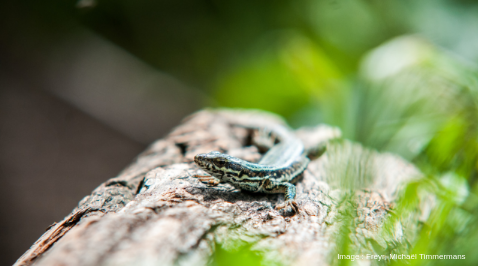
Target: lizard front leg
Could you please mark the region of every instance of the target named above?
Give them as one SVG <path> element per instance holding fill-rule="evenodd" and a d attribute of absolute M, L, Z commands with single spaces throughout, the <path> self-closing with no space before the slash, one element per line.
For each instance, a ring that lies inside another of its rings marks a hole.
<path fill-rule="evenodd" d="M 204 183 L 205 184 L 210 187 L 213 186 L 217 186 L 221 181 L 221 180 L 215 177 L 208 175 L 199 175 L 195 174 L 197 175 L 193 175 L 193 177 L 198 178 L 200 182 Z"/>

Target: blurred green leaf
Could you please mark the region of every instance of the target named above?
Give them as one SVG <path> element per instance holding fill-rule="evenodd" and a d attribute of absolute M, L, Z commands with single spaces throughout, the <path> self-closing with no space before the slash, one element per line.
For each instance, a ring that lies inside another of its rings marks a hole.
<path fill-rule="evenodd" d="M 253 244 L 243 243 L 236 243 L 235 248 L 233 249 L 225 249 L 221 244 L 216 243 L 215 247 L 215 251 L 210 264 L 212 266 L 242 266 L 246 265 L 251 266 L 258 266 L 265 265 L 264 258 L 259 252 L 251 250 Z"/>
<path fill-rule="evenodd" d="M 303 36 L 296 33 L 292 34 L 288 32 L 277 36 L 273 45 L 259 46 L 256 51 L 244 59 L 242 63 L 225 75 L 218 83 L 215 94 L 219 104 L 230 107 L 237 107 L 258 108 L 278 113 L 284 116 L 289 117 L 311 101 L 313 95 L 320 95 L 322 89 L 341 77 L 340 73 L 332 62 L 318 46 Z"/>

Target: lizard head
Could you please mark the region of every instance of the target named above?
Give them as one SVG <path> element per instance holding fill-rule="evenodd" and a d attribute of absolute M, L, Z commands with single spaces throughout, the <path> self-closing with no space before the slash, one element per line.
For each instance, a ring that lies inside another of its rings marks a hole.
<path fill-rule="evenodd" d="M 232 156 L 215 151 L 203 154 L 197 154 L 194 158 L 195 163 L 201 168 L 208 173 L 216 177 L 222 177 L 227 172 L 227 168 L 232 160 Z"/>

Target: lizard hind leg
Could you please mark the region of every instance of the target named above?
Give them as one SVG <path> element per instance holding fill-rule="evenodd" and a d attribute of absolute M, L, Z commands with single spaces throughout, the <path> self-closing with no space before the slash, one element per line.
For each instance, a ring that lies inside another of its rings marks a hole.
<path fill-rule="evenodd" d="M 268 178 L 264 182 L 263 188 L 265 193 L 284 193 L 285 195 L 285 201 L 293 200 L 295 197 L 296 193 L 296 189 L 295 185 L 292 184 L 287 182 L 280 182 L 274 181 Z"/>
<path fill-rule="evenodd" d="M 298 213 L 298 207 L 297 203 L 294 199 L 296 194 L 296 189 L 295 185 L 289 183 L 283 182 L 285 183 L 280 183 L 275 186 L 284 193 L 284 203 L 280 204 L 275 207 L 276 210 L 286 209 L 290 207 L 294 213 Z"/>

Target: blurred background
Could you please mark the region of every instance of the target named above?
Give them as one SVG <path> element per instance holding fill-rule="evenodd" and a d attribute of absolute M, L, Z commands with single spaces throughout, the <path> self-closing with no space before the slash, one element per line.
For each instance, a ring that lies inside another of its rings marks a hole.
<path fill-rule="evenodd" d="M 438 207 L 412 249 L 430 254 L 466 254 L 466 264 L 476 265 L 478 254 L 472 248 L 478 246 L 477 152 L 478 148 L 478 70 L 478 3 L 471 0 L 344 0 L 248 1 L 183 0 L 179 1 L 67 0 L 21 0 L 4 2 L 0 12 L 0 218 L 0 265 L 11 265 L 52 223 L 60 220 L 74 208 L 80 199 L 105 180 L 114 176 L 151 142 L 163 136 L 185 116 L 206 106 L 220 106 L 264 109 L 284 116 L 293 127 L 326 123 L 340 127 L 345 137 L 371 148 L 395 153 L 416 164 L 433 184 L 434 193 L 440 195 Z M 444 264 L 454 261 L 433 262 Z"/>

